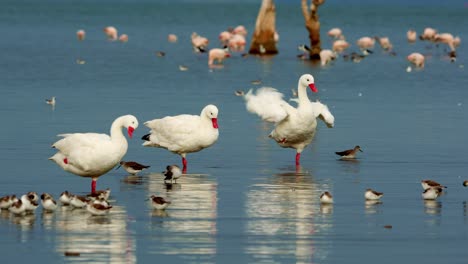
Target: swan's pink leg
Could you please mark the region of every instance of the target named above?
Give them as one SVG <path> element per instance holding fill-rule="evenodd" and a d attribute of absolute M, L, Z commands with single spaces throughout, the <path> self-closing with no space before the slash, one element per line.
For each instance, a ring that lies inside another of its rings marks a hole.
<path fill-rule="evenodd" d="M 91 192 L 93 195 L 96 191 L 96 181 L 97 180 L 93 179 L 91 185 Z"/>
<path fill-rule="evenodd" d="M 183 173 L 185 174 L 187 170 L 187 161 L 185 157 L 182 157 L 182 161 L 183 167 L 182 173 Z"/>
<path fill-rule="evenodd" d="M 296 153 L 296 159 L 295 157 L 296 161 L 296 166 L 300 165 L 300 159 L 301 153 Z"/>

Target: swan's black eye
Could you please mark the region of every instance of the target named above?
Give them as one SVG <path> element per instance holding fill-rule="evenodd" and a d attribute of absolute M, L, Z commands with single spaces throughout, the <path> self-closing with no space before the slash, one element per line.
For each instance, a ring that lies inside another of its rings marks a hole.
<path fill-rule="evenodd" d="M 309 80 L 310 79 L 306 79 L 307 83 Z"/>

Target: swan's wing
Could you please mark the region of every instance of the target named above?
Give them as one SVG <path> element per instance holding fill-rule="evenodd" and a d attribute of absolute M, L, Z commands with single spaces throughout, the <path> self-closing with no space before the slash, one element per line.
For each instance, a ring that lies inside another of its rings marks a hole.
<path fill-rule="evenodd" d="M 311 102 L 311 107 L 316 117 L 320 118 L 322 121 L 326 123 L 327 127 L 331 128 L 334 126 L 334 122 L 335 118 L 334 117 L 329 110 L 327 106 L 328 105 L 323 104 L 318 101 L 316 102 Z"/>
<path fill-rule="evenodd" d="M 93 133 L 70 133 L 68 134 L 61 134 L 57 135 L 63 138 L 54 143 L 52 146 L 67 155 L 72 149 L 83 148 L 94 148 L 98 146 L 103 143 L 111 143 L 111 137 L 105 134 Z"/>
<path fill-rule="evenodd" d="M 249 112 L 256 114 L 266 121 L 271 122 L 277 123 L 287 118 L 289 108 L 292 108 L 287 102 L 283 100 L 283 95 L 274 88 L 266 87 L 262 87 L 256 91 L 256 94 L 253 94 L 251 89 L 244 97 L 246 103 L 246 107 Z"/>
<path fill-rule="evenodd" d="M 151 133 L 150 140 L 157 144 L 167 148 L 171 145 L 180 143 L 188 138 L 194 137 L 196 133 L 199 129 L 201 120 L 199 116 L 193 115 L 180 115 L 176 116 L 170 116 L 145 122 L 144 124 L 151 129 Z"/>

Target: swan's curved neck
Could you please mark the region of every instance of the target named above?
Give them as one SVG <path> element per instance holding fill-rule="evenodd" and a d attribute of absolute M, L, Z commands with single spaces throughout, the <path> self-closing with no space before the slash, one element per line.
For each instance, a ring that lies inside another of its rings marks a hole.
<path fill-rule="evenodd" d="M 121 118 L 117 118 L 112 124 L 110 131 L 110 136 L 112 141 L 120 141 L 125 140 L 125 137 L 122 132 L 123 124 Z"/>
<path fill-rule="evenodd" d="M 310 102 L 307 95 L 307 86 L 302 85 L 299 80 L 298 85 L 298 95 L 299 103 L 306 102 Z"/>

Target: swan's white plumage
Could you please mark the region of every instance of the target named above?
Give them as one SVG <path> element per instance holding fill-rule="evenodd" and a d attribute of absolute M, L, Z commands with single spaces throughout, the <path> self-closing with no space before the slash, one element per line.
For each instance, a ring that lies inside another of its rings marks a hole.
<path fill-rule="evenodd" d="M 202 111 L 200 115 L 191 115 L 185 114 L 174 116 L 167 116 L 163 118 L 151 120 L 144 123 L 150 129 L 150 133 L 143 144 L 143 146 L 161 147 L 166 149 L 183 157 L 188 153 L 199 151 L 212 145 L 217 141 L 219 134 L 217 123 L 218 110 L 216 106 L 212 105 L 207 105 Z"/>
<path fill-rule="evenodd" d="M 106 173 L 118 164 L 122 158 L 126 153 L 128 146 L 126 139 L 122 132 L 122 128 L 127 128 L 131 127 L 132 131 L 138 127 L 138 121 L 134 116 L 130 115 L 118 117 L 111 126 L 110 136 L 105 134 L 93 133 L 76 133 L 60 134 L 59 136 L 63 138 L 54 143 L 52 147 L 56 148 L 59 151 L 49 159 L 53 160 L 64 170 L 83 177 L 89 177 L 96 178 Z"/>
<path fill-rule="evenodd" d="M 283 100 L 283 94 L 279 92 L 275 89 L 270 87 L 262 87 L 257 90 L 254 95 L 251 88 L 249 91 L 244 97 L 246 101 L 246 107 L 249 112 L 256 114 L 266 121 L 271 122 L 277 123 L 286 118 L 288 114 L 284 108 L 279 106 L 283 105 L 287 105 L 287 102 Z"/>
<path fill-rule="evenodd" d="M 265 87 L 258 89 L 256 95 L 251 90 L 243 96 L 246 102 L 246 107 L 249 112 L 256 114 L 266 121 L 276 123 L 275 127 L 269 136 L 275 140 L 281 147 L 295 148 L 299 155 L 303 150 L 313 139 L 316 132 L 317 121 L 317 117 L 321 119 L 330 127 L 334 127 L 334 117 L 330 112 L 327 106 L 319 102 L 311 102 L 307 96 L 307 89 L 308 85 L 312 90 L 315 90 L 314 77 L 309 74 L 304 74 L 299 78 L 298 85 L 298 98 L 293 100 L 299 105 L 295 108 L 283 100 L 283 95 L 274 88 Z M 296 163 L 297 165 L 300 157 L 296 156 Z"/>

